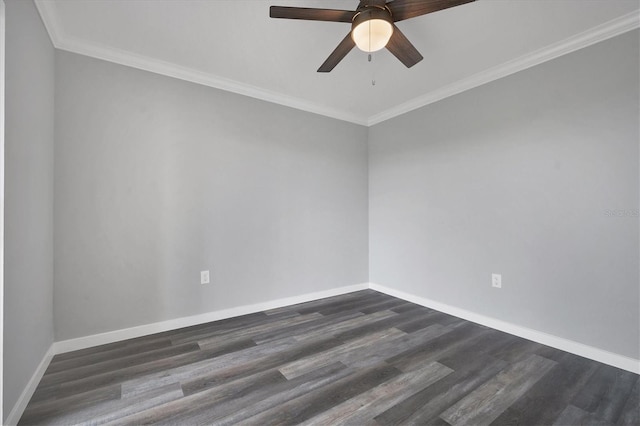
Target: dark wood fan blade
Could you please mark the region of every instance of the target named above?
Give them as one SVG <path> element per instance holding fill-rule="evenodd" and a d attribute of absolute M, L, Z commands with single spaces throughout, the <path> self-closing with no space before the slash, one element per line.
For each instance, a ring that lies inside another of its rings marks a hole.
<path fill-rule="evenodd" d="M 320 67 L 316 72 L 329 72 L 351 51 L 355 45 L 350 32 L 349 32 L 345 38 L 341 42 Z"/>
<path fill-rule="evenodd" d="M 389 41 L 386 46 L 387 49 L 402 62 L 405 66 L 409 68 L 421 61 L 423 57 L 400 30 L 394 24 L 394 31 Z"/>
<path fill-rule="evenodd" d="M 393 21 L 395 22 L 435 12 L 475 1 L 476 0 L 394 0 L 386 4 L 391 11 Z"/>
<path fill-rule="evenodd" d="M 344 22 L 351 23 L 355 12 L 353 11 L 329 9 L 322 9 L 279 6 L 270 6 L 270 18 L 277 18 L 309 20 L 340 22 Z"/>

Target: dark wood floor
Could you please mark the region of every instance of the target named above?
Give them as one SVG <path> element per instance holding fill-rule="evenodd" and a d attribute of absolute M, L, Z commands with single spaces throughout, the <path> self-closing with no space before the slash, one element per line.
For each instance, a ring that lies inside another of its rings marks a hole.
<path fill-rule="evenodd" d="M 267 425 L 271 424 L 356 425 L 426 424 L 441 425 L 568 425 L 639 424 L 639 376 L 372 291 L 368 290 L 55 356 L 22 417 L 20 424 L 216 424 Z"/>

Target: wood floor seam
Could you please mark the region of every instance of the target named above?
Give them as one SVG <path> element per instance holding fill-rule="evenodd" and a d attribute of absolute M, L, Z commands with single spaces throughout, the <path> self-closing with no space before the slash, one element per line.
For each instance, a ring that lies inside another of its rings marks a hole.
<path fill-rule="evenodd" d="M 640 425 L 640 376 L 371 290 L 350 293 L 76 351 L 54 356 L 20 419 L 19 425 L 260 425 L 432 425 L 449 426 L 474 425 Z"/>

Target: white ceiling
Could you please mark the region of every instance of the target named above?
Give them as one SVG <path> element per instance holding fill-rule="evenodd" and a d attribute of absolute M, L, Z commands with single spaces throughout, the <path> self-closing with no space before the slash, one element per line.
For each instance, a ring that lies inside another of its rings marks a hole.
<path fill-rule="evenodd" d="M 360 124 L 371 125 L 413 109 L 633 29 L 640 27 L 639 0 L 483 0 L 397 23 L 399 27 L 426 59 L 409 70 L 386 50 L 375 53 L 370 64 L 365 53 L 355 49 L 329 74 L 316 73 L 317 69 L 351 28 L 347 23 L 269 19 L 269 5 L 355 9 L 358 0 L 35 0 L 55 47 L 235 92 Z"/>

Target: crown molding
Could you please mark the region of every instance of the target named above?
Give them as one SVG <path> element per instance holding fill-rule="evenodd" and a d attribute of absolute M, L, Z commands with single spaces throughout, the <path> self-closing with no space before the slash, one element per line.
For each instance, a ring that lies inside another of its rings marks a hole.
<path fill-rule="evenodd" d="M 171 63 L 125 51 L 93 44 L 69 38 L 55 47 L 59 49 L 158 74 L 242 95 L 276 104 L 332 118 L 365 126 L 367 125 L 367 118 L 358 116 L 350 113 L 316 104 L 302 99 L 289 96 L 254 86 Z"/>
<path fill-rule="evenodd" d="M 372 116 L 367 120 L 367 125 L 371 126 L 446 98 L 474 88 L 551 60 L 616 36 L 640 27 L 640 11 L 634 11 L 581 33 L 535 51 L 458 81 L 454 83 L 428 93 Z"/>
<path fill-rule="evenodd" d="M 558 42 L 435 90 L 368 117 L 321 105 L 299 98 L 286 95 L 182 66 L 130 52 L 99 45 L 71 37 L 64 32 L 55 10 L 55 2 L 44 0 L 34 0 L 54 46 L 59 49 L 195 83 L 231 92 L 269 102 L 365 126 L 371 126 L 449 97 L 548 61 L 640 27 L 640 11 L 635 11 Z"/>
<path fill-rule="evenodd" d="M 54 1 L 36 0 L 34 1 L 55 48 L 155 73 L 206 86 L 231 92 L 265 101 L 324 116 L 365 126 L 367 125 L 367 117 L 313 103 L 303 99 L 290 96 L 182 66 L 131 52 L 100 45 L 72 37 L 65 33 L 57 16 Z"/>
<path fill-rule="evenodd" d="M 34 0 L 34 2 L 54 47 L 58 47 L 59 41 L 65 37 L 62 33 L 62 28 L 57 17 L 55 10 L 55 6 L 53 1 Z"/>

